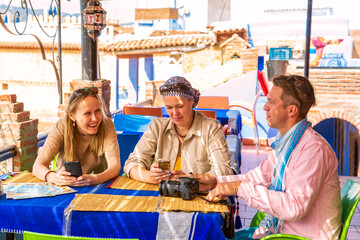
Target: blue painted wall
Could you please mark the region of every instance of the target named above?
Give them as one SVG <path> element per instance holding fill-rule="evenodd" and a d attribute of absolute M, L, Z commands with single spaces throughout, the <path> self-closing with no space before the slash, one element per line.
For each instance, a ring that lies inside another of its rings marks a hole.
<path fill-rule="evenodd" d="M 129 97 L 130 102 L 132 102 L 136 103 L 138 100 L 138 79 L 139 59 L 137 58 L 133 58 L 129 59 L 129 74 L 130 84 L 131 88 L 128 89 Z"/>
<path fill-rule="evenodd" d="M 314 129 L 324 137 L 333 149 L 339 161 L 338 171 L 340 175 L 348 176 L 354 174 L 349 170 L 354 168 L 357 169 L 355 166 L 350 166 L 350 160 L 351 144 L 350 133 L 354 132 L 358 135 L 358 131 L 355 126 L 348 122 L 340 119 L 330 118 L 332 119 L 327 119 L 317 124 Z M 356 159 L 353 160 L 356 161 L 352 164 L 359 165 Z"/>
<path fill-rule="evenodd" d="M 144 69 L 145 67 L 145 72 L 149 81 L 153 81 L 154 79 L 154 69 L 153 58 L 151 57 L 149 58 L 145 58 Z"/>
<path fill-rule="evenodd" d="M 315 130 L 324 137 L 333 149 L 335 151 L 336 151 L 335 146 L 335 119 L 333 118 L 329 119 L 327 119 L 323 121 L 322 121 L 313 127 L 314 129 Z"/>

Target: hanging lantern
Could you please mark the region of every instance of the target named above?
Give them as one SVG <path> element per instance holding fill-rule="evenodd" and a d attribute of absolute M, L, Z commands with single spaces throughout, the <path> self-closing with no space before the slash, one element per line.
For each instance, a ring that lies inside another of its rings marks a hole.
<path fill-rule="evenodd" d="M 94 0 L 90 0 L 88 3 L 87 7 L 82 12 L 83 16 L 84 26 L 87 30 L 88 31 L 88 35 L 94 40 L 99 36 L 100 36 L 101 32 L 106 26 L 106 11 L 101 7 L 101 3 L 98 1 Z"/>

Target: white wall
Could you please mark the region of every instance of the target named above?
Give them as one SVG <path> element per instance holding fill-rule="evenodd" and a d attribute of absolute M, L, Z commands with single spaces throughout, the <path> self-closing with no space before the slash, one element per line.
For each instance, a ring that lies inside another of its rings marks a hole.
<path fill-rule="evenodd" d="M 186 24 L 185 25 L 185 30 L 190 31 L 207 31 L 206 27 L 208 24 L 207 25 L 208 13 L 208 0 L 184 0 L 184 7 L 190 11 L 190 15 L 187 17 L 185 17 Z"/>

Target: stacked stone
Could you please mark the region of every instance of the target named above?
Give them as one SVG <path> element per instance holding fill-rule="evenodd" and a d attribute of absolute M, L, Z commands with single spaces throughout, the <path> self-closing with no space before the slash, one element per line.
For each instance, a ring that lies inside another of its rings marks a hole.
<path fill-rule="evenodd" d="M 258 50 L 254 48 L 252 49 L 246 49 L 242 50 L 240 54 L 241 54 L 242 66 L 242 73 L 244 74 L 248 72 L 253 71 L 258 69 Z"/>
<path fill-rule="evenodd" d="M 241 55 L 241 52 L 247 49 L 247 43 L 241 38 L 236 34 L 235 33 L 232 37 L 220 45 L 220 49 L 221 47 L 223 50 L 223 59 L 224 63 L 226 63 L 230 61 L 239 60 Z M 238 58 L 234 58 L 234 55 L 236 54 Z"/>
<path fill-rule="evenodd" d="M 146 100 L 152 100 L 153 104 L 151 105 L 159 107 L 163 107 L 164 105 L 162 98 L 162 97 L 159 92 L 159 87 L 165 83 L 165 81 L 150 81 L 146 82 Z"/>
<path fill-rule="evenodd" d="M 76 90 L 81 88 L 96 87 L 99 89 L 99 95 L 102 96 L 103 99 L 109 111 L 110 107 L 111 89 L 109 80 L 98 80 L 94 81 L 86 80 L 75 79 L 70 82 L 70 89 L 71 93 L 70 96 Z"/>
<path fill-rule="evenodd" d="M 37 146 L 38 141 L 37 137 L 38 131 L 38 119 L 30 119 L 30 111 L 24 111 L 24 104 L 21 102 L 17 102 L 17 98 L 15 94 L 5 94 L 0 96 L 0 146 L 15 146 L 16 154 L 12 159 L 8 159 L 5 163 L 6 169 L 0 169 L 5 172 L 12 171 L 18 171 L 31 170 L 34 162 L 37 156 L 38 147 Z"/>
<path fill-rule="evenodd" d="M 70 89 L 71 93 L 67 95 L 65 94 L 64 104 L 60 104 L 58 107 L 59 110 L 58 113 L 59 118 L 64 112 L 68 104 L 70 98 L 73 92 L 78 89 L 82 88 L 97 87 L 99 91 L 99 95 L 102 97 L 105 103 L 108 112 L 110 112 L 110 104 L 111 92 L 110 81 L 108 80 L 99 80 L 93 81 L 87 80 L 75 79 L 70 82 Z"/>

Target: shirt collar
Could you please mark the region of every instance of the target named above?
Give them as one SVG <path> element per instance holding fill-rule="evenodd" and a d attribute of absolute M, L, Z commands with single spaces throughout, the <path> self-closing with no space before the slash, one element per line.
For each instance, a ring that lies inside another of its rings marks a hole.
<path fill-rule="evenodd" d="M 194 111 L 194 115 L 195 114 L 193 123 L 187 135 L 190 137 L 193 135 L 200 136 L 201 136 L 201 116 L 198 112 Z M 166 128 L 165 132 L 169 131 L 176 136 L 175 125 L 171 119 L 170 117 L 169 119 L 169 123 Z"/>

